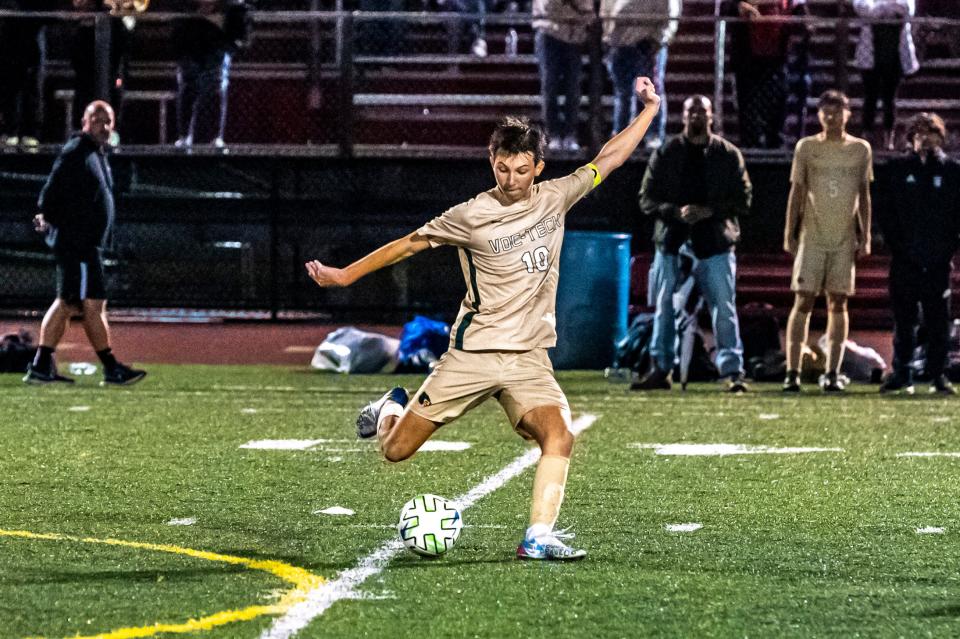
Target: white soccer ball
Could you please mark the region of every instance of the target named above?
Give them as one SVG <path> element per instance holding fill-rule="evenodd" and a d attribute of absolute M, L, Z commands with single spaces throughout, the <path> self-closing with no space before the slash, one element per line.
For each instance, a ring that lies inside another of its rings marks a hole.
<path fill-rule="evenodd" d="M 399 535 L 405 546 L 414 553 L 426 557 L 437 557 L 449 551 L 454 545 L 459 537 L 463 524 L 462 517 L 459 510 L 454 503 L 442 497 L 430 494 L 423 494 L 415 497 L 406 503 L 401 510 L 398 526 Z"/>

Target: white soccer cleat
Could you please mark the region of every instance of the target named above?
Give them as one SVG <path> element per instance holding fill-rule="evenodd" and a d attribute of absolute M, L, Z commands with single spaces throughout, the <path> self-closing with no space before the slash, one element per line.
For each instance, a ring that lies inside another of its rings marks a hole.
<path fill-rule="evenodd" d="M 377 434 L 380 413 L 384 405 L 388 401 L 393 401 L 405 407 L 409 400 L 407 392 L 403 387 L 395 387 L 376 400 L 368 404 L 361 409 L 356 421 L 356 429 L 358 437 L 364 439 L 370 438 Z"/>
<path fill-rule="evenodd" d="M 572 548 L 562 541 L 576 537 L 573 533 L 562 530 L 553 532 L 534 538 L 525 538 L 520 544 L 517 549 L 516 555 L 518 559 L 535 560 L 573 561 L 582 559 L 588 554 L 585 550 Z"/>

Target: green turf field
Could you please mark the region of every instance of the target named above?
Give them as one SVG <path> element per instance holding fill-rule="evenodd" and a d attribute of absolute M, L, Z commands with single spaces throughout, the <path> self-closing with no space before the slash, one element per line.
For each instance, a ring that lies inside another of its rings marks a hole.
<path fill-rule="evenodd" d="M 465 452 L 423 452 L 399 466 L 382 462 L 373 443 L 355 441 L 353 423 L 358 407 L 396 381 L 415 387 L 416 377 L 331 376 L 271 367 L 151 366 L 147 381 L 130 389 L 100 389 L 92 376 L 70 389 L 24 387 L 15 375 L 0 375 L 3 444 L 0 454 L 0 637 L 170 637 L 173 630 L 201 637 L 640 637 L 947 637 L 960 635 L 960 510 L 956 502 L 960 457 L 906 457 L 907 452 L 960 452 L 960 402 L 926 397 L 879 398 L 874 387 L 856 387 L 844 397 L 822 397 L 811 389 L 800 397 L 782 397 L 772 385 L 741 397 L 725 396 L 710 384 L 670 393 L 632 394 L 590 372 L 559 375 L 577 417 L 596 416 L 576 445 L 560 526 L 571 526 L 590 555 L 580 564 L 524 563 L 512 557 L 527 520 L 533 472 L 530 468 L 463 511 L 466 527 L 455 550 L 439 560 L 422 560 L 403 550 L 390 556 L 398 512 L 405 500 L 424 491 L 457 498 L 508 466 L 529 448 L 509 428 L 495 402 L 438 432 L 437 439 L 471 444 Z M 706 448 L 642 447 L 678 443 L 840 449 L 805 453 L 704 455 Z M 268 440 L 325 440 L 304 451 L 240 448 L 249 441 Z M 355 511 L 353 516 L 314 514 L 335 505 Z M 674 524 L 701 524 L 695 532 L 669 532 Z"/>

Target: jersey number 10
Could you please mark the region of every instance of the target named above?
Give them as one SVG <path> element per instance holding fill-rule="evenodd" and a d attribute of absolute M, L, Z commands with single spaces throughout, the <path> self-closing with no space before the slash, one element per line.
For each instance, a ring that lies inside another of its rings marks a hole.
<path fill-rule="evenodd" d="M 547 271 L 549 267 L 549 253 L 546 247 L 541 246 L 532 251 L 528 251 L 522 254 L 521 259 L 525 266 L 528 273 L 534 273 L 537 271 Z"/>

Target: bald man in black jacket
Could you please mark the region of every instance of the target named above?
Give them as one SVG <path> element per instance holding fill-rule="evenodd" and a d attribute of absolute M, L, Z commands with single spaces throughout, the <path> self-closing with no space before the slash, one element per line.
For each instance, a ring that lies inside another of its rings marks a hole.
<path fill-rule="evenodd" d="M 27 384 L 72 384 L 74 380 L 58 374 L 54 357 L 55 350 L 72 317 L 81 316 L 85 333 L 104 366 L 104 385 L 128 385 L 140 381 L 147 373 L 120 364 L 112 354 L 107 320 L 102 252 L 112 227 L 114 218 L 113 178 L 104 149 L 114 129 L 114 111 L 108 103 L 95 100 L 84 110 L 82 131 L 68 141 L 56 160 L 38 201 L 39 212 L 34 219 L 35 229 L 46 234 L 46 241 L 53 251 L 57 268 L 57 297 L 45 315 L 41 326 L 40 345 L 24 379 Z"/>

